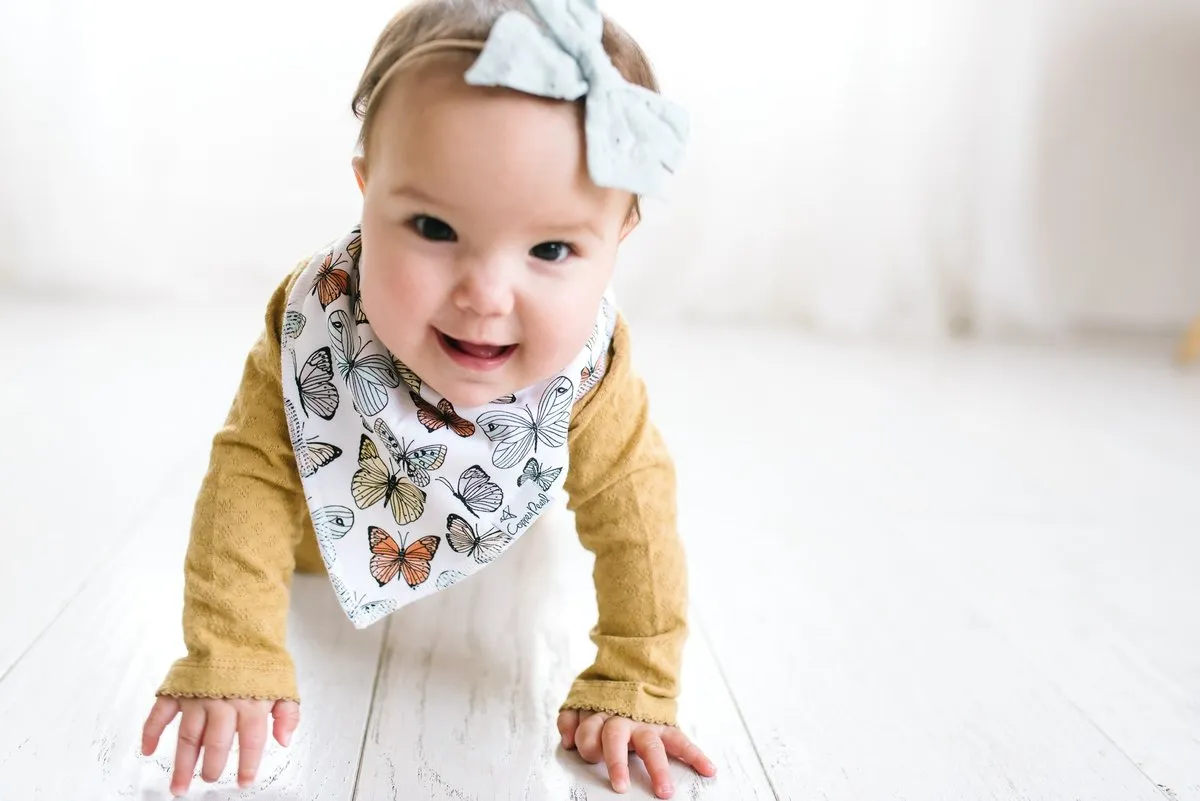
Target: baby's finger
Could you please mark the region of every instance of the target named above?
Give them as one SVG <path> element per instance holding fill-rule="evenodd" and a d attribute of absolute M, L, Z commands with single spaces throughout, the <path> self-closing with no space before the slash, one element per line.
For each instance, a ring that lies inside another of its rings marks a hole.
<path fill-rule="evenodd" d="M 628 754 L 632 722 L 624 718 L 614 717 L 606 721 L 601 735 L 605 760 L 613 790 L 619 793 L 627 792 L 629 786 Z"/>
<path fill-rule="evenodd" d="M 581 716 L 581 722 L 575 734 L 575 742 L 578 753 L 586 761 L 592 764 L 596 764 L 604 760 L 603 746 L 601 742 L 601 734 L 605 722 L 609 716 L 600 713 Z"/>
<path fill-rule="evenodd" d="M 242 709 L 237 719 L 237 731 L 239 751 L 238 785 L 242 788 L 249 787 L 255 780 L 260 764 L 267 737 L 267 723 L 265 710 L 258 708 Z"/>
<path fill-rule="evenodd" d="M 162 733 L 179 712 L 180 708 L 179 702 L 176 698 L 163 696 L 157 699 L 146 719 L 143 729 L 141 751 L 143 755 L 148 756 L 153 754 L 157 748 Z"/>
<path fill-rule="evenodd" d="M 202 704 L 184 706 L 178 733 L 174 769 L 170 785 L 170 792 L 177 797 L 186 793 L 192 781 L 205 729 L 206 715 Z"/>
<path fill-rule="evenodd" d="M 575 747 L 575 734 L 579 724 L 579 711 L 570 709 L 562 711 L 558 717 L 557 725 L 562 739 L 562 744 L 565 749 L 570 750 Z"/>
<path fill-rule="evenodd" d="M 716 767 L 698 747 L 681 731 L 675 728 L 666 728 L 662 734 L 662 739 L 669 756 L 673 757 L 687 764 L 705 777 L 713 777 L 716 773 Z"/>
<path fill-rule="evenodd" d="M 288 700 L 280 700 L 275 703 L 272 710 L 273 722 L 273 734 L 277 742 L 282 746 L 287 747 L 300 721 L 300 707 L 296 702 Z"/>
<path fill-rule="evenodd" d="M 660 798 L 670 798 L 674 791 L 666 749 L 660 735 L 653 729 L 643 726 L 632 733 L 632 743 L 635 751 L 641 757 L 649 775 L 656 795 Z"/>
<path fill-rule="evenodd" d="M 201 776 L 203 780 L 210 783 L 215 782 L 220 778 L 227 761 L 237 724 L 237 711 L 230 703 L 221 703 L 210 706 L 207 710 L 206 725 L 203 740 L 204 754 Z"/>

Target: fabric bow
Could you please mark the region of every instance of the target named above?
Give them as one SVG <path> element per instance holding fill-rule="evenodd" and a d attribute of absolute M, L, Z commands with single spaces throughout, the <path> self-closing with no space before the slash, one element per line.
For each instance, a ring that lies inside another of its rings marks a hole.
<path fill-rule="evenodd" d="M 657 195 L 667 175 L 674 173 L 682 158 L 689 127 L 687 111 L 657 93 L 625 80 L 602 46 L 603 19 L 595 0 L 526 0 L 546 30 L 520 11 L 506 11 L 495 23 L 480 55 L 464 77 L 469 85 L 501 86 L 541 96 L 573 101 L 585 95 L 585 127 L 588 169 L 595 184 L 618 188 L 642 195 Z"/>

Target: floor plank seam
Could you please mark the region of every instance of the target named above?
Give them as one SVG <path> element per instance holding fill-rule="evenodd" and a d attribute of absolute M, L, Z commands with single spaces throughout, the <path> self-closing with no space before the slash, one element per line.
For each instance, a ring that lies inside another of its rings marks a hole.
<path fill-rule="evenodd" d="M 364 726 L 360 746 L 359 756 L 349 801 L 355 801 L 358 796 L 361 773 L 366 752 L 367 742 L 376 713 L 376 704 L 380 683 L 384 674 L 384 667 L 390 645 L 390 632 L 394 619 L 390 616 L 384 623 L 384 628 L 380 641 L 380 648 L 368 708 L 368 713 Z"/>
<path fill-rule="evenodd" d="M 739 701 L 728 678 L 724 667 L 716 652 L 707 630 L 702 621 L 702 616 L 693 610 L 692 615 L 695 629 L 704 647 L 708 652 L 737 714 L 740 723 L 775 801 L 780 801 L 781 797 L 771 774 L 746 719 Z"/>
<path fill-rule="evenodd" d="M 957 596 L 967 608 L 986 621 L 997 636 L 1011 647 L 1017 657 L 1049 686 L 1057 692 L 1064 703 L 1072 709 L 1123 757 L 1142 776 L 1154 787 L 1156 792 L 1168 801 L 1177 801 L 1175 793 L 1147 773 L 1143 767 L 1088 712 L 1081 707 L 1063 685 L 1033 659 L 1028 648 L 1013 635 L 1012 628 L 999 622 L 976 603 L 970 600 L 967 593 L 962 592 L 960 584 L 939 573 L 938 577 L 945 590 Z M 917 549 L 929 555 L 929 563 L 934 564 L 934 555 L 928 546 L 915 543 Z"/>
<path fill-rule="evenodd" d="M 89 571 L 88 575 L 40 631 L 0 674 L 0 685 L 56 625 L 86 591 L 122 553 L 128 545 L 136 536 L 139 529 L 169 498 L 169 493 L 164 490 L 170 486 L 171 480 L 184 474 L 188 460 L 177 463 L 164 480 L 158 484 L 151 496 L 155 499 L 141 507 L 141 514 L 133 518 L 127 528 L 127 536 L 119 542 L 113 543 L 106 553 L 101 555 L 95 569 Z"/>

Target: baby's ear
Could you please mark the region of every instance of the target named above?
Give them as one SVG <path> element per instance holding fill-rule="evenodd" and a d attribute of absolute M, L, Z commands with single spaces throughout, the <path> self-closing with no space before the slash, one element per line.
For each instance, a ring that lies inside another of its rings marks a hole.
<path fill-rule="evenodd" d="M 360 192 L 365 192 L 366 174 L 366 161 L 364 155 L 357 155 L 352 160 L 352 166 Z"/>
<path fill-rule="evenodd" d="M 619 241 L 623 241 L 637 226 L 641 222 L 640 207 L 635 199 L 625 219 L 620 235 Z"/>

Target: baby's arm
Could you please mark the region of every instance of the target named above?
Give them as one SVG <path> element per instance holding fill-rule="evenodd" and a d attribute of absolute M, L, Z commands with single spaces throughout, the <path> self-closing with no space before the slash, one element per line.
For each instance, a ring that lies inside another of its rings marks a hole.
<path fill-rule="evenodd" d="M 614 332 L 607 373 L 575 411 L 570 434 L 570 465 L 566 487 L 582 545 L 595 555 L 594 579 L 600 618 L 591 634 L 597 648 L 596 661 L 575 680 L 562 708 L 604 712 L 648 723 L 675 725 L 681 652 L 686 638 L 687 581 L 685 555 L 676 529 L 675 474 L 672 460 L 649 416 L 649 403 L 643 383 L 631 367 L 627 324 L 620 317 Z"/>
<path fill-rule="evenodd" d="M 157 694 L 180 697 L 212 697 L 298 700 L 293 664 L 284 644 L 295 549 L 302 532 L 305 503 L 282 407 L 280 337 L 283 311 L 294 272 L 274 293 L 266 310 L 264 330 L 248 355 L 239 387 L 224 425 L 214 437 L 209 466 L 195 506 L 185 564 L 183 632 L 188 654 L 172 666 Z"/>
<path fill-rule="evenodd" d="M 308 521 L 282 407 L 280 345 L 281 318 L 294 273 L 274 293 L 267 309 L 265 329 L 246 358 L 242 379 L 224 425 L 213 439 L 209 466 L 195 506 L 185 564 L 183 632 L 187 653 L 170 668 L 143 728 L 142 752 L 152 755 L 167 724 L 182 712 L 170 789 L 177 795 L 186 792 L 203 748 L 203 779 L 212 782 L 222 774 L 235 733 L 240 745 L 238 780 L 242 787 L 254 781 L 266 738 L 268 714 L 274 717 L 274 738 L 286 746 L 300 718 L 293 663 L 285 647 L 285 633 L 296 544 Z"/>

